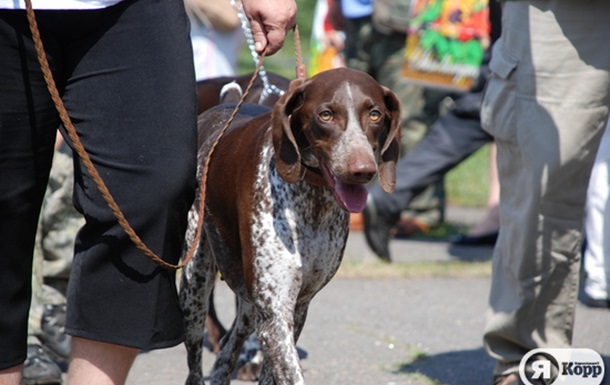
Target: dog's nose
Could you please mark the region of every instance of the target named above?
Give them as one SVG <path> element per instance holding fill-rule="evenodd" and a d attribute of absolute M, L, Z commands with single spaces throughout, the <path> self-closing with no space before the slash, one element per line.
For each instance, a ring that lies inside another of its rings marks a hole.
<path fill-rule="evenodd" d="M 357 183 L 365 183 L 373 179 L 377 170 L 375 162 L 369 159 L 357 158 L 349 163 L 348 167 L 348 171 L 351 177 Z"/>

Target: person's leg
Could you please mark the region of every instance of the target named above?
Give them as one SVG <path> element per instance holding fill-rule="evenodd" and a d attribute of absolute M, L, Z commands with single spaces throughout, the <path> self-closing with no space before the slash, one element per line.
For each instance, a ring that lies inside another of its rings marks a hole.
<path fill-rule="evenodd" d="M 610 131 L 607 126 L 601 141 L 592 171 L 587 193 L 585 223 L 586 245 L 583 257 L 583 265 L 584 275 L 582 285 L 582 291 L 579 295 L 581 302 L 589 306 L 598 307 L 609 307 L 610 302 L 610 286 L 609 282 L 610 278 L 610 239 L 608 235 L 608 218 L 610 218 L 610 206 L 609 202 L 610 190 L 610 174 L 609 170 L 610 158 Z"/>
<path fill-rule="evenodd" d="M 24 364 L 22 385 L 61 383 L 62 369 L 66 367 L 70 349 L 70 337 L 64 333 L 67 285 L 74 252 L 74 243 L 76 234 L 84 221 L 81 214 L 76 211 L 72 202 L 73 178 L 73 162 L 71 153 L 64 148 L 59 149 L 63 139 L 58 133 L 49 180 L 40 214 L 34 251 L 33 284 L 33 292 L 29 318 L 27 357 Z"/>
<path fill-rule="evenodd" d="M 47 183 L 58 120 L 55 110 L 45 86 L 40 68 L 31 48 L 25 13 L 21 11 L 0 10 L 0 100 L 0 213 L 0 242 L 3 246 L 0 256 L 0 349 L 0 384 L 20 384 L 22 364 L 26 357 L 27 326 L 31 294 L 32 256 L 39 212 Z"/>
<path fill-rule="evenodd" d="M 20 385 L 21 381 L 21 372 L 24 365 L 20 364 L 15 366 L 5 369 L 0 370 L 0 385 Z"/>
<path fill-rule="evenodd" d="M 444 99 L 452 94 L 448 91 L 434 89 L 410 82 L 402 76 L 406 43 L 406 33 L 394 32 L 388 35 L 381 33 L 369 23 L 370 34 L 369 39 L 363 43 L 366 51 L 370 56 L 371 74 L 381 84 L 391 89 L 397 96 L 401 103 L 401 157 L 408 155 L 418 146 L 429 131 L 433 123 L 439 118 L 441 105 Z M 403 224 L 411 224 L 412 230 L 429 228 L 440 224 L 444 220 L 445 200 L 444 179 L 442 175 L 439 180 L 427 186 L 416 194 L 406 207 L 402 210 Z"/>
<path fill-rule="evenodd" d="M 77 13 L 67 26 L 91 24 L 90 32 L 74 46 L 65 66 L 73 70 L 64 97 L 68 111 L 78 118 L 76 126 L 83 144 L 108 188 L 132 227 L 147 246 L 169 263 L 177 263 L 181 255 L 187 214 L 193 200 L 196 181 L 196 90 L 187 18 L 182 3 L 173 1 L 128 0 L 105 10 L 88 14 Z M 136 351 L 171 347 L 183 341 L 183 322 L 176 291 L 175 272 L 160 268 L 137 249 L 117 222 L 81 161 L 76 160 L 74 202 L 87 221 L 78 234 L 68 294 L 67 333 L 74 337 L 69 376 L 76 383 L 94 383 L 85 379 L 103 376 L 119 384 L 123 382 Z M 109 355 L 115 353 L 126 361 L 120 364 Z"/>
<path fill-rule="evenodd" d="M 139 351 L 138 349 L 113 344 L 109 344 L 76 337 L 72 339 L 72 349 L 70 367 L 67 378 L 67 385 L 93 384 L 100 385 L 119 385 L 124 384 L 129 373 L 131 367 Z"/>
<path fill-rule="evenodd" d="M 350 68 L 365 72 L 370 74 L 371 66 L 369 53 L 367 53 L 363 45 L 368 39 L 368 35 L 370 34 L 369 23 L 370 18 L 362 17 L 363 18 L 351 19 L 345 19 L 345 46 L 343 53 L 345 58 L 346 66 Z"/>
<path fill-rule="evenodd" d="M 145 244 L 169 263 L 177 263 L 181 255 L 188 211 L 193 201 L 196 182 L 196 91 L 192 55 L 183 3 L 173 1 L 129 0 L 101 11 L 75 12 L 64 24 L 68 30 L 79 27 L 90 31 L 71 46 L 71 53 L 66 61 L 66 71 L 71 70 L 64 97 L 67 108 L 75 118 L 77 131 L 94 164 L 126 218 Z M 173 346 L 183 341 L 183 322 L 176 291 L 175 272 L 161 268 L 139 251 L 121 228 L 81 161 L 76 159 L 74 202 L 87 221 L 78 234 L 68 294 L 67 334 L 85 339 L 142 349 L 153 349 Z"/>
<path fill-rule="evenodd" d="M 346 21 L 346 44 L 344 52 L 348 67 L 366 72 L 372 76 L 381 84 L 389 88 L 396 93 L 401 103 L 402 138 L 401 157 L 413 150 L 428 132 L 430 124 L 435 121 L 439 114 L 439 104 L 449 93 L 441 91 L 428 90 L 421 86 L 406 82 L 401 75 L 406 38 L 405 34 L 396 32 L 389 35 L 380 33 L 374 27 L 370 16 Z M 421 189 L 416 195 L 417 204 L 412 207 L 404 207 L 404 211 L 409 210 L 413 217 L 421 219 L 420 223 L 422 227 L 438 224 L 444 218 L 444 186 L 442 178 L 425 189 Z"/>
<path fill-rule="evenodd" d="M 493 256 L 493 270 L 487 323 L 484 338 L 487 351 L 497 362 L 494 375 L 508 375 L 517 371 L 520 360 L 531 349 L 545 347 L 569 347 L 572 338 L 579 266 L 579 255 L 585 196 L 590 172 L 608 112 L 608 90 L 610 63 L 610 50 L 602 48 L 610 29 L 603 21 L 610 8 L 610 3 L 601 0 L 589 2 L 586 7 L 577 3 L 558 1 L 504 2 L 502 36 L 495 46 L 490 67 L 493 73 L 488 82 L 481 116 L 484 127 L 494 135 L 498 152 L 497 161 L 501 188 L 500 207 L 501 230 Z M 604 26 L 591 35 L 585 26 L 598 23 Z"/>
<path fill-rule="evenodd" d="M 386 194 L 378 183 L 374 183 L 369 190 L 369 200 L 364 211 L 364 229 L 367 242 L 373 251 L 383 259 L 389 259 L 390 255 L 389 250 L 390 231 L 400 216 L 401 211 L 408 206 L 414 196 L 428 186 L 442 179 L 447 172 L 484 145 L 490 142 L 492 138 L 489 134 L 481 129 L 478 115 L 473 116 L 460 114 L 456 111 L 450 111 L 431 126 L 430 131 L 413 152 L 401 158 L 397 165 L 396 190 L 391 194 Z"/>
<path fill-rule="evenodd" d="M 44 254 L 41 246 L 42 242 L 44 209 L 41 209 L 40 219 L 39 219 L 33 256 L 32 291 L 32 297 L 28 322 L 27 356 L 22 371 L 22 385 L 27 385 L 61 383 L 62 375 L 62 371 L 60 367 L 43 347 L 43 338 L 42 320 L 46 304 L 49 303 L 51 293 L 55 294 L 53 289 L 45 285 L 43 273 Z M 48 186 L 42 207 L 47 203 L 50 191 Z M 51 172 L 49 183 L 50 185 L 53 177 Z M 74 252 L 70 251 L 70 258 Z"/>

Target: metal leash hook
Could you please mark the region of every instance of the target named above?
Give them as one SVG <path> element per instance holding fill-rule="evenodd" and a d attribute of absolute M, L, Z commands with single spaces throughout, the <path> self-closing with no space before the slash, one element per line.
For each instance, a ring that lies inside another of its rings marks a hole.
<path fill-rule="evenodd" d="M 231 4 L 237 11 L 238 16 L 240 20 L 240 24 L 245 37 L 247 45 L 253 59 L 255 66 L 260 61 L 260 56 L 256 51 L 250 23 L 244 12 L 240 2 L 236 0 L 231 0 Z M 307 74 L 306 67 L 303 61 L 300 37 L 297 24 L 296 23 L 293 29 L 296 61 L 296 75 L 297 79 L 307 79 Z M 270 82 L 264 66 L 260 66 L 259 75 L 263 84 L 263 90 L 259 99 L 259 103 L 262 103 L 268 95 L 275 94 L 281 97 L 285 91 L 280 89 Z"/>
<path fill-rule="evenodd" d="M 255 65 L 259 64 L 260 56 L 256 51 L 254 44 L 254 40 L 251 28 L 250 23 L 244 12 L 240 2 L 235 0 L 231 0 L 232 6 L 236 9 L 242 31 L 246 39 L 247 45 Z M 275 85 L 270 83 L 267 73 L 263 65 L 261 66 L 258 75 L 263 83 L 263 90 L 260 95 L 258 103 L 262 104 L 267 97 L 273 94 L 280 96 L 284 95 L 284 91 L 280 89 Z"/>

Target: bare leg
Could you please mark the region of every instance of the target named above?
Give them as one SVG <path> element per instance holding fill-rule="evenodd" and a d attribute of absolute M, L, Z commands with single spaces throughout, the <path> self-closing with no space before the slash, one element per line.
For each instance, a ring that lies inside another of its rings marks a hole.
<path fill-rule="evenodd" d="M 15 366 L 6 369 L 0 370 L 0 385 L 20 385 L 21 381 L 21 374 L 23 366 L 22 364 Z"/>
<path fill-rule="evenodd" d="M 125 382 L 130 369 L 139 351 L 138 349 L 95 341 L 77 337 L 73 337 L 71 356 L 67 380 L 68 385 L 123 385 Z"/>

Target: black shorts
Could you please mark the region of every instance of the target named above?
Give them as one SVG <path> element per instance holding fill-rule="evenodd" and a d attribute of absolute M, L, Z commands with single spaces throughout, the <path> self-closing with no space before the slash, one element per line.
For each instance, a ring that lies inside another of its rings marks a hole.
<path fill-rule="evenodd" d="M 59 90 L 83 144 L 111 193 L 130 224 L 148 247 L 168 262 L 175 263 L 179 260 L 186 226 L 186 215 L 194 197 L 196 168 L 196 92 L 188 21 L 181 0 L 128 0 L 106 9 L 81 11 L 36 11 L 42 38 Z M 25 11 L 0 9 L 0 242 L 3 246 L 0 252 L 0 369 L 16 365 L 25 360 L 28 312 L 30 302 L 32 256 L 38 216 L 50 168 L 56 130 L 60 123 L 40 71 L 28 28 Z M 87 220 L 77 237 L 74 260 L 69 285 L 67 331 L 70 335 L 143 349 L 152 349 L 176 345 L 183 340 L 183 323 L 178 301 L 174 273 L 158 267 L 136 248 L 119 225 L 79 159 L 75 163 L 74 203 Z"/>

